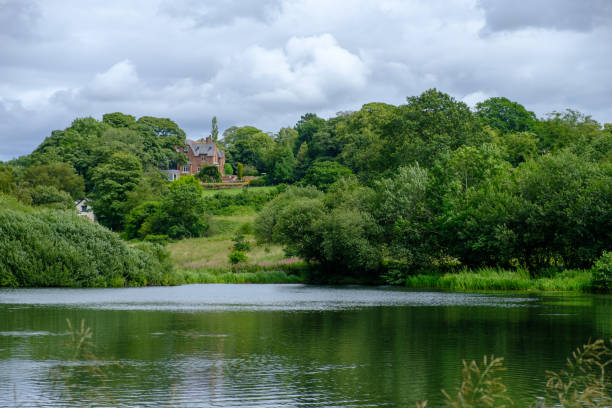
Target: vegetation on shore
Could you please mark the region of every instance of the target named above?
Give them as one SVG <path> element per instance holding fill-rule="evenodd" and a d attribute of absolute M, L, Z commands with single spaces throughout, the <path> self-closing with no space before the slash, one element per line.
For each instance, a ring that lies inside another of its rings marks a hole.
<path fill-rule="evenodd" d="M 189 272 L 167 282 L 211 280 L 210 271 L 193 272 L 198 268 L 275 267 L 264 260 L 272 252 L 310 264 L 306 281 L 379 283 L 466 290 L 485 288 L 611 291 L 608 251 L 612 251 L 612 124 L 600 124 L 587 115 L 569 109 L 540 118 L 519 104 L 497 96 L 480 103 L 473 109 L 434 88 L 397 106 L 369 102 L 358 111 L 341 113 L 327 120 L 307 113 L 293 126 L 271 135 L 251 126 L 230 127 L 216 143 L 225 150 L 228 171 L 236 171 L 237 176 L 262 175 L 250 184 L 277 184 L 273 187 L 204 191 L 201 181 L 218 181 L 219 173 L 203 169 L 199 179 L 189 176 L 170 183 L 159 170 L 184 163 L 185 133 L 171 119 L 132 116 L 119 113 L 104 114 L 101 122 L 92 118 L 77 119 L 64 131 L 54 131 L 33 153 L 0 166 L 0 191 L 24 203 L 49 212 L 72 207 L 72 200 L 88 195 L 101 224 L 120 234 L 124 240 L 169 243 L 174 265 Z M 247 231 L 225 231 L 231 217 L 249 217 Z M 216 249 L 223 262 L 191 259 Z M 187 256 L 180 257 L 181 239 L 193 244 Z M 542 271 L 564 271 L 561 275 L 542 278 Z"/>
<path fill-rule="evenodd" d="M 525 270 L 500 270 L 488 268 L 484 268 L 476 270 L 465 270 L 458 272 L 438 275 L 428 274 L 419 274 L 406 277 L 406 288 L 433 289 L 459 291 L 497 290 L 504 291 L 530 291 L 589 292 L 593 290 L 593 272 L 589 270 L 568 270 L 553 274 L 549 276 L 533 277 Z"/>
<path fill-rule="evenodd" d="M 172 276 L 172 267 L 167 250 L 159 245 L 148 243 L 138 243 L 130 246 L 116 234 L 101 226 L 80 217 L 73 211 L 32 208 L 19 203 L 13 198 L 0 196 L 0 286 L 19 287 L 108 287 L 158 285 L 168 284 Z"/>

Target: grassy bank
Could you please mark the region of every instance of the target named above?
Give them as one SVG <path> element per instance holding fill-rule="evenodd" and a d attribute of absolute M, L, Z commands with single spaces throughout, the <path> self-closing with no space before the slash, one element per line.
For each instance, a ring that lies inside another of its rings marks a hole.
<path fill-rule="evenodd" d="M 211 217 L 211 227 L 207 236 L 198 238 L 186 239 L 168 244 L 170 258 L 175 270 L 173 280 L 175 284 L 192 283 L 296 283 L 304 281 L 304 263 L 297 258 L 287 257 L 280 245 L 257 245 L 252 234 L 252 225 L 255 215 L 255 209 L 249 208 L 235 215 L 217 215 Z M 239 231 L 251 245 L 251 249 L 247 252 L 248 262 L 236 265 L 230 264 L 228 256 L 232 252 L 234 243 L 232 239 Z"/>
<path fill-rule="evenodd" d="M 526 270 L 519 270 L 513 271 L 484 268 L 474 271 L 465 270 L 457 273 L 449 273 L 441 275 L 419 275 L 409 276 L 406 280 L 406 287 L 418 289 L 438 289 L 456 291 L 494 290 L 513 291 L 562 291 L 591 292 L 593 276 L 591 270 L 570 270 L 558 273 L 551 276 L 538 277 L 532 278 Z"/>

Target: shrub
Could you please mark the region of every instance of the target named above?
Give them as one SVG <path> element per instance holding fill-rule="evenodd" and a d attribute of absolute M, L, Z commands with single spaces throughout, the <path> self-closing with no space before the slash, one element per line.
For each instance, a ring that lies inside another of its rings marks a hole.
<path fill-rule="evenodd" d="M 228 255 L 228 259 L 229 263 L 235 265 L 241 263 L 246 263 L 248 262 L 248 258 L 245 252 L 236 250 L 234 250 Z"/>
<path fill-rule="evenodd" d="M 196 177 L 204 182 L 221 182 L 221 174 L 217 166 L 213 165 L 206 165 L 197 173 Z"/>
<path fill-rule="evenodd" d="M 608 292 L 612 291 L 612 252 L 605 251 L 601 257 L 597 260 L 593 269 L 593 290 L 599 292 Z"/>
<path fill-rule="evenodd" d="M 234 241 L 233 247 L 234 251 L 244 252 L 248 252 L 251 248 L 249 241 L 245 239 L 244 235 L 239 232 L 232 239 L 233 243 Z"/>
<path fill-rule="evenodd" d="M 132 286 L 163 284 L 164 280 L 172 271 L 167 251 L 159 245 L 145 243 L 130 247 L 118 235 L 99 225 L 84 219 L 73 212 L 31 208 L 19 205 L 13 200 L 0 198 L 0 286 L 42 287 L 51 286 L 88 287 L 102 287 L 116 285 L 120 282 Z"/>
<path fill-rule="evenodd" d="M 254 179 L 249 182 L 249 186 L 253 187 L 257 187 L 264 186 L 268 184 L 268 181 L 267 176 L 263 176 L 256 179 Z"/>

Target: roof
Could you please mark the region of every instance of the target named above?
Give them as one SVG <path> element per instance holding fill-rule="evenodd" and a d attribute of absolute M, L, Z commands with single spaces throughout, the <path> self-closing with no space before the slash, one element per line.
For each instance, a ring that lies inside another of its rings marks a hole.
<path fill-rule="evenodd" d="M 194 155 L 197 156 L 203 155 L 208 156 L 214 156 L 216 144 L 212 143 L 205 143 L 207 142 L 202 143 L 187 139 L 186 143 L 191 149 Z M 224 153 L 219 149 L 217 149 L 217 154 L 219 158 L 223 157 Z"/>

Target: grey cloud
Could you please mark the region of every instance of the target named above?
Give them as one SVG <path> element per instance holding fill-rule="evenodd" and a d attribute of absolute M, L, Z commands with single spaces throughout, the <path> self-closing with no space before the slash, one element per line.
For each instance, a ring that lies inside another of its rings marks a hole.
<path fill-rule="evenodd" d="M 482 34 L 488 34 L 499 31 L 511 31 L 530 27 L 561 30 L 570 30 L 582 32 L 591 31 L 594 27 L 612 23 L 612 2 L 608 0 L 531 0 L 527 1 L 507 0 L 480 0 L 479 5 L 485 11 L 486 25 L 483 29 Z"/>
<path fill-rule="evenodd" d="M 32 37 L 36 25 L 40 17 L 40 12 L 38 6 L 34 1 L 24 0 L 0 0 L 0 36 L 5 35 L 17 39 L 26 39 Z"/>
<path fill-rule="evenodd" d="M 612 26 L 600 23 L 607 13 L 598 0 L 575 2 L 583 7 L 577 11 L 565 0 L 521 2 L 463 0 L 426 2 L 351 0 L 178 1 L 160 0 L 104 0 L 81 2 L 66 0 L 59 2 L 39 2 L 40 17 L 35 17 L 36 41 L 0 34 L 0 160 L 31 152 L 52 130 L 67 127 L 75 117 L 91 116 L 100 119 L 103 113 L 121 111 L 137 116 L 148 115 L 172 118 L 193 137 L 209 133 L 212 115 L 218 116 L 220 129 L 235 125 L 252 125 L 271 132 L 294 124 L 302 114 L 311 111 L 327 118 L 339 111 L 359 109 L 362 104 L 374 101 L 399 104 L 433 86 L 471 104 L 490 96 L 506 96 L 542 116 L 553 110 L 578 109 L 603 122 L 612 122 L 609 97 L 612 93 L 612 55 L 610 49 Z M 486 24 L 503 35 L 479 35 Z M 534 18 L 523 11 L 528 3 Z M 538 26 L 546 29 L 521 29 Z"/>
<path fill-rule="evenodd" d="M 198 27 L 202 26 L 211 27 L 221 26 L 230 24 L 241 18 L 252 19 L 258 21 L 266 22 L 270 21 L 279 10 L 281 5 L 281 0 L 220 0 L 203 2 L 196 0 L 165 0 L 160 7 L 160 12 L 173 17 L 186 18 L 193 21 L 194 25 Z"/>

